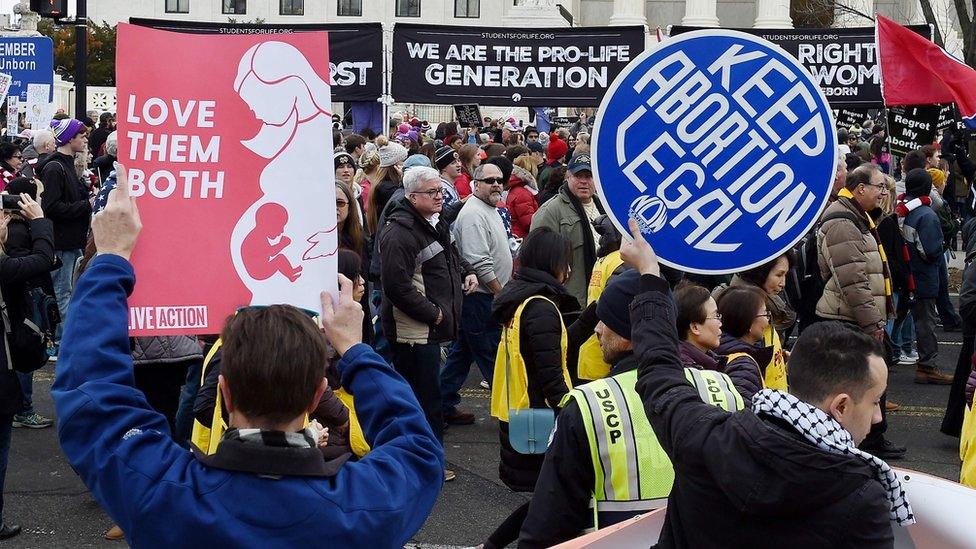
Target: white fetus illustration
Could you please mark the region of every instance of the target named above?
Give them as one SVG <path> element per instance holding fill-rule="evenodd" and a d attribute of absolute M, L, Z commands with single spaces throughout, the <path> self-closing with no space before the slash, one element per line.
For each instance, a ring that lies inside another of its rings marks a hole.
<path fill-rule="evenodd" d="M 258 177 L 262 196 L 244 212 L 231 235 L 231 252 L 236 271 L 252 294 L 251 305 L 290 303 L 317 311 L 318 292 L 335 284 L 335 254 L 338 247 L 332 146 L 331 94 L 327 80 L 317 74 L 300 50 L 284 42 L 270 41 L 251 47 L 241 59 L 234 87 L 262 125 L 256 136 L 241 142 L 245 147 L 269 161 Z"/>

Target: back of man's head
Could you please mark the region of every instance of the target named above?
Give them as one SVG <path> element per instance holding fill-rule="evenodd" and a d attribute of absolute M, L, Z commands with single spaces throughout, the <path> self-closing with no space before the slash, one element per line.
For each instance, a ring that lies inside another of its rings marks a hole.
<path fill-rule="evenodd" d="M 917 168 L 926 168 L 926 154 L 921 150 L 915 150 L 908 153 L 903 160 L 903 171 L 906 173 Z"/>
<path fill-rule="evenodd" d="M 270 424 L 280 424 L 292 421 L 308 409 L 325 375 L 328 353 L 325 336 L 308 314 L 292 306 L 274 305 L 264 308 L 247 308 L 227 320 L 221 335 L 222 345 L 221 373 L 231 395 L 233 407 L 252 420 L 258 418 Z"/>
<path fill-rule="evenodd" d="M 365 145 L 366 139 L 362 135 L 353 134 L 346 137 L 344 142 L 344 146 L 347 153 L 352 154 L 360 147 Z"/>
<path fill-rule="evenodd" d="M 796 342 L 791 353 L 788 371 L 788 384 L 790 393 L 809 404 L 816 405 L 823 403 L 827 398 L 839 393 L 846 393 L 857 401 L 876 381 L 869 367 L 870 356 L 883 357 L 883 350 L 877 340 L 850 326 L 839 322 L 819 322 L 805 329 Z"/>

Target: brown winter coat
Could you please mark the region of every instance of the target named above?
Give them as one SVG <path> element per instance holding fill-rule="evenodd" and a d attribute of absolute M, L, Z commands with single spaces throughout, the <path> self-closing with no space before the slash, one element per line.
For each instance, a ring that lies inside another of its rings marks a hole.
<path fill-rule="evenodd" d="M 821 218 L 821 225 L 817 232 L 818 262 L 825 285 L 823 294 L 817 303 L 816 312 L 819 317 L 857 323 L 865 332 L 873 332 L 885 326 L 888 316 L 883 263 L 878 243 L 872 234 L 863 210 L 849 198 L 841 197 L 828 207 Z"/>

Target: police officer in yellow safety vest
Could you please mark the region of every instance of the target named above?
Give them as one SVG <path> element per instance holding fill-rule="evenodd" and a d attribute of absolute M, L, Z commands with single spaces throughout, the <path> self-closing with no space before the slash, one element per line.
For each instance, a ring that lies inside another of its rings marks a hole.
<path fill-rule="evenodd" d="M 665 505 L 673 483 L 674 473 L 670 460 L 658 442 L 646 416 L 641 398 L 635 389 L 638 362 L 630 338 L 630 304 L 639 289 L 639 272 L 628 270 L 615 277 L 606 288 L 597 305 L 599 343 L 605 360 L 612 365 L 610 377 L 577 388 L 566 395 L 531 503 L 520 533 L 518 548 L 549 547 L 579 536 L 584 532 L 608 526 Z M 686 376 L 705 401 L 731 411 L 743 409 L 743 401 L 727 376 L 719 372 L 686 368 Z"/>

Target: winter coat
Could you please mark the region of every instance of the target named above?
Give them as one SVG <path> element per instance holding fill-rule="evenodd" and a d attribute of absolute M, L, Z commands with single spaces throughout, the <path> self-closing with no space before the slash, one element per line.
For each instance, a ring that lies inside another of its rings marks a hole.
<path fill-rule="evenodd" d="M 45 214 L 54 224 L 54 239 L 55 249 L 59 251 L 83 249 L 86 244 L 92 210 L 88 190 L 79 179 L 75 170 L 73 157 L 59 152 L 55 152 L 39 160 L 37 169 L 44 186 L 44 191 L 41 197 L 41 205 Z"/>
<path fill-rule="evenodd" d="M 892 281 L 892 290 L 897 293 L 909 292 L 909 278 L 912 273 L 909 262 L 903 258 L 903 251 L 905 243 L 896 214 L 882 215 L 879 209 L 871 213 L 875 221 L 882 245 L 886 254 Z"/>
<path fill-rule="evenodd" d="M 529 406 L 533 408 L 551 408 L 557 411 L 562 398 L 572 388 L 566 386 L 562 373 L 562 360 L 561 345 L 562 329 L 560 315 L 578 311 L 579 304 L 554 277 L 545 272 L 529 268 L 522 268 L 494 299 L 490 320 L 494 324 L 507 324 L 512 321 L 516 310 L 530 296 L 543 296 L 554 302 L 559 309 L 558 313 L 549 302 L 535 299 L 524 308 L 521 316 L 519 345 L 526 369 Z M 532 491 L 545 455 L 527 455 L 516 452 L 508 441 L 508 422 L 500 422 L 501 461 L 499 467 L 500 479 L 515 491 Z M 578 341 L 569 340 L 569 348 L 582 343 L 582 339 Z"/>
<path fill-rule="evenodd" d="M 679 341 L 679 351 L 680 357 L 683 367 L 694 368 L 704 370 L 722 371 L 720 359 L 716 354 L 710 351 L 706 352 L 701 350 L 688 341 Z"/>
<path fill-rule="evenodd" d="M 817 234 L 818 262 L 821 274 L 825 282 L 824 291 L 817 304 L 816 312 L 819 317 L 856 323 L 864 332 L 873 332 L 884 328 L 888 318 L 894 311 L 888 311 L 884 274 L 884 267 L 877 242 L 871 232 L 864 211 L 852 199 L 840 197 L 828 207 L 821 218 L 822 222 Z"/>
<path fill-rule="evenodd" d="M 569 190 L 568 186 L 564 184 L 556 197 L 542 205 L 533 218 L 531 229 L 546 227 L 568 238 L 572 246 L 572 271 L 566 287 L 570 294 L 574 296 L 579 303 L 586 303 L 588 285 L 596 259 L 596 242 L 590 222 L 579 201 Z M 600 214 L 605 212 L 598 198 L 594 195 L 593 199 Z"/>
<path fill-rule="evenodd" d="M 29 252 L 21 256 L 0 255 L 0 288 L 8 309 L 8 316 L 12 325 L 22 323 L 27 313 L 26 289 L 30 281 L 47 274 L 54 267 L 54 251 L 52 222 L 48 219 L 43 218 L 29 221 L 31 245 Z M 0 349 L 0 421 L 9 421 L 9 417 L 21 411 L 22 403 L 22 390 L 15 372 L 7 363 L 7 353 Z M 7 329 L 0 318 L 0 330 Z M 7 340 L 0 340 L 5 345 Z"/>
<path fill-rule="evenodd" d="M 938 297 L 940 282 L 940 265 L 943 260 L 943 236 L 938 216 L 932 208 L 926 205 L 920 205 L 905 216 L 902 226 L 902 232 L 909 250 L 910 260 L 910 265 L 916 284 L 916 296 L 920 299 L 934 299 Z"/>
<path fill-rule="evenodd" d="M 890 547 L 894 544 L 887 497 L 872 468 L 857 457 L 827 452 L 809 443 L 792 426 L 765 415 L 756 416 L 749 408 L 732 414 L 703 402 L 695 388 L 688 384 L 679 358 L 674 306 L 666 280 L 652 275 L 641 277 L 641 289 L 631 306 L 634 347 L 639 362 L 637 387 L 658 440 L 674 464 L 675 478 L 658 547 L 668 548 L 731 547 Z"/>
<path fill-rule="evenodd" d="M 751 403 L 753 395 L 764 388 L 765 369 L 772 359 L 775 350 L 772 346 L 764 347 L 751 344 L 727 334 L 723 334 L 721 338 L 721 344 L 714 352 L 722 357 L 722 371 L 729 376 L 744 402 Z M 740 356 L 730 359 L 730 354 L 745 353 L 749 356 Z"/>
<path fill-rule="evenodd" d="M 961 334 L 971 336 L 976 332 L 976 218 L 972 218 L 962 226 L 962 233 L 965 249 L 965 266 L 962 277 L 959 300 L 959 312 L 963 321 Z"/>
<path fill-rule="evenodd" d="M 537 190 L 535 179 L 528 171 L 516 165 L 510 179 L 508 193 L 506 199 L 506 205 L 512 217 L 512 233 L 518 238 L 525 238 L 529 232 L 533 216 L 540 207 L 536 200 Z"/>
<path fill-rule="evenodd" d="M 337 546 L 401 547 L 420 529 L 434 505 L 443 480 L 443 450 L 429 428 L 409 386 L 369 346 L 358 344 L 349 349 L 337 364 L 344 384 L 353 394 L 382 395 L 357 401 L 357 414 L 373 450 L 361 460 L 330 467 L 317 448 L 276 447 L 267 445 L 222 444 L 212 457 L 187 452 L 171 439 L 165 417 L 149 408 L 142 394 L 132 384 L 132 364 L 125 327 L 128 314 L 126 300 L 136 283 L 131 265 L 118 255 L 96 256 L 78 282 L 72 303 L 72 321 L 66 325 L 52 395 L 59 420 L 59 445 L 71 466 L 101 506 L 125 532 L 132 547 L 237 547 L 291 548 L 319 544 L 324 539 Z"/>
<path fill-rule="evenodd" d="M 472 193 L 472 175 L 463 168 L 458 177 L 454 180 L 454 185 L 460 199 L 464 199 Z"/>
<path fill-rule="evenodd" d="M 383 330 L 387 339 L 392 342 L 417 344 L 442 343 L 455 339 L 461 310 L 463 278 L 474 271 L 462 260 L 452 242 L 447 224 L 441 219 L 435 227 L 423 218 L 407 199 L 401 199 L 393 208 L 379 234 L 380 269 L 383 298 L 381 315 Z M 443 316 L 441 322 L 436 324 L 439 313 Z"/>
<path fill-rule="evenodd" d="M 203 356 L 201 348 L 196 338 L 188 336 L 143 336 L 131 338 L 131 344 L 133 363 L 137 365 L 157 364 L 161 365 L 170 364 L 194 360 L 202 360 Z"/>

